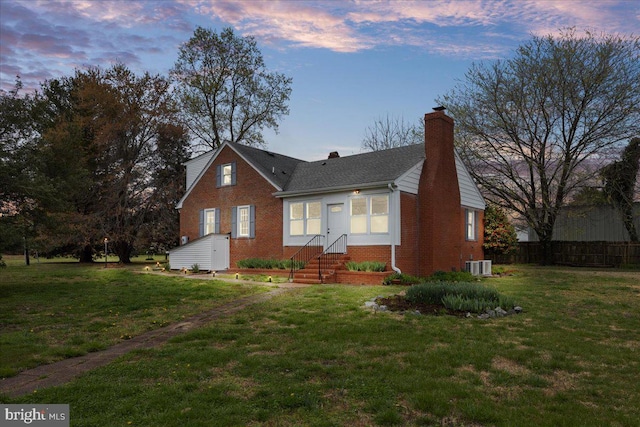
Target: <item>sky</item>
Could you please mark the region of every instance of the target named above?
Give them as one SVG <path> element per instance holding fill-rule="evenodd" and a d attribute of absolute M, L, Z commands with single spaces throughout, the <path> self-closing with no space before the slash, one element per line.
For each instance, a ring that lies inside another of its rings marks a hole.
<path fill-rule="evenodd" d="M 237 35 L 255 37 L 269 71 L 280 72 L 293 79 L 289 114 L 281 121 L 278 133 L 266 130 L 265 137 L 269 150 L 305 160 L 323 159 L 333 150 L 343 155 L 359 154 L 365 131 L 378 118 L 388 116 L 416 123 L 436 105 L 436 100 L 462 81 L 466 72 L 473 63 L 487 62 L 510 57 L 518 46 L 532 37 L 558 33 L 564 28 L 621 34 L 637 34 L 640 27 L 640 0 L 441 0 L 403 1 L 375 0 L 276 1 L 243 0 L 229 1 L 203 0 L 0 0 L 0 90 L 11 90 L 18 74 L 27 90 L 37 89 L 44 80 L 72 75 L 75 70 L 98 66 L 106 69 L 118 61 L 139 74 L 146 71 L 167 76 L 176 61 L 180 45 L 189 40 L 197 26 L 217 30 L 230 26 Z"/>

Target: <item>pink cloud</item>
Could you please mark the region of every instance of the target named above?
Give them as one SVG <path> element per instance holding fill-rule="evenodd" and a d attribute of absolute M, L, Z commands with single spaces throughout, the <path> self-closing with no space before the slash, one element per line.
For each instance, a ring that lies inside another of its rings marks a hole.
<path fill-rule="evenodd" d="M 183 4 L 191 7 L 199 13 L 207 16 L 214 17 L 231 24 L 244 33 L 255 36 L 265 41 L 285 41 L 297 46 L 319 48 L 325 48 L 340 52 L 352 52 L 369 48 L 372 44 L 368 37 L 360 34 L 346 22 L 343 16 L 324 10 L 325 8 L 342 4 L 336 2 L 320 3 L 265 1 L 250 1 L 244 2 L 222 1 L 178 0 Z"/>

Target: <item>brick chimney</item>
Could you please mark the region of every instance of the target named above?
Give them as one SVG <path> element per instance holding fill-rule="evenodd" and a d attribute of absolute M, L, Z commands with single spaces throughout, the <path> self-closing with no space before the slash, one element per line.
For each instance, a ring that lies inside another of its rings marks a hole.
<path fill-rule="evenodd" d="M 454 121 L 444 113 L 444 108 L 437 107 L 434 112 L 425 114 L 425 160 L 420 178 L 418 200 L 419 235 L 418 244 L 418 268 L 420 276 L 425 276 L 439 270 L 448 271 L 461 268 L 461 247 L 463 230 L 460 195 L 455 161 L 453 137 Z"/>

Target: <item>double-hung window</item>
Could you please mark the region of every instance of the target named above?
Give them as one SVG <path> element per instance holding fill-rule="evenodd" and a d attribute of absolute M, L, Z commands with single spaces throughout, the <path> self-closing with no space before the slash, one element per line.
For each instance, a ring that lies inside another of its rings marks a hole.
<path fill-rule="evenodd" d="M 389 199 L 388 195 L 381 195 L 379 196 L 372 196 L 370 200 L 371 204 L 370 214 L 371 218 L 371 233 L 388 233 L 389 229 Z"/>
<path fill-rule="evenodd" d="M 237 212 L 238 212 L 237 233 L 237 237 L 249 237 L 250 227 L 250 206 L 239 206 Z"/>
<path fill-rule="evenodd" d="M 367 234 L 367 197 L 355 197 L 350 200 L 350 230 L 352 234 Z"/>
<path fill-rule="evenodd" d="M 476 221 L 477 218 L 476 211 L 471 209 L 465 209 L 465 226 L 466 240 L 473 241 L 477 240 L 477 236 Z"/>
<path fill-rule="evenodd" d="M 231 214 L 232 214 L 231 235 L 232 238 L 255 238 L 255 220 L 256 210 L 254 205 L 245 205 L 241 206 L 233 206 Z"/>
<path fill-rule="evenodd" d="M 350 232 L 353 234 L 377 234 L 389 232 L 389 195 L 372 195 L 370 196 L 358 196 L 350 199 Z"/>
<path fill-rule="evenodd" d="M 220 208 L 208 208 L 200 211 L 199 226 L 199 236 L 202 237 L 202 236 L 214 233 L 219 233 L 220 223 Z"/>
<path fill-rule="evenodd" d="M 315 202 L 295 202 L 289 204 L 289 232 L 291 236 L 315 235 L 321 233 L 321 212 L 322 206 L 320 201 Z"/>
<path fill-rule="evenodd" d="M 225 164 L 217 165 L 216 170 L 216 186 L 219 187 L 227 186 L 231 186 L 236 184 L 236 162 L 232 162 Z"/>

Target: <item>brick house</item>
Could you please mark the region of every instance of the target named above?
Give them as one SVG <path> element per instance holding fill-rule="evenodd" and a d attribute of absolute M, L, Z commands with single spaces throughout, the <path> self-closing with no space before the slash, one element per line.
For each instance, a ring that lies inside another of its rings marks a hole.
<path fill-rule="evenodd" d="M 223 270 L 235 267 L 237 261 L 248 258 L 288 259 L 311 241 L 322 249 L 332 248 L 337 239 L 343 244 L 336 252 L 346 253 L 352 261 L 380 261 L 386 263 L 387 269 L 414 275 L 425 276 L 437 270 L 463 270 L 467 260 L 482 260 L 484 200 L 454 149 L 453 140 L 453 120 L 442 111 L 425 114 L 425 143 L 342 157 L 332 152 L 326 160 L 309 162 L 239 144 L 228 143 L 187 162 L 187 191 L 178 204 L 182 245 L 170 252 L 170 264 L 173 269 L 188 268 L 196 263 L 204 270 Z"/>

